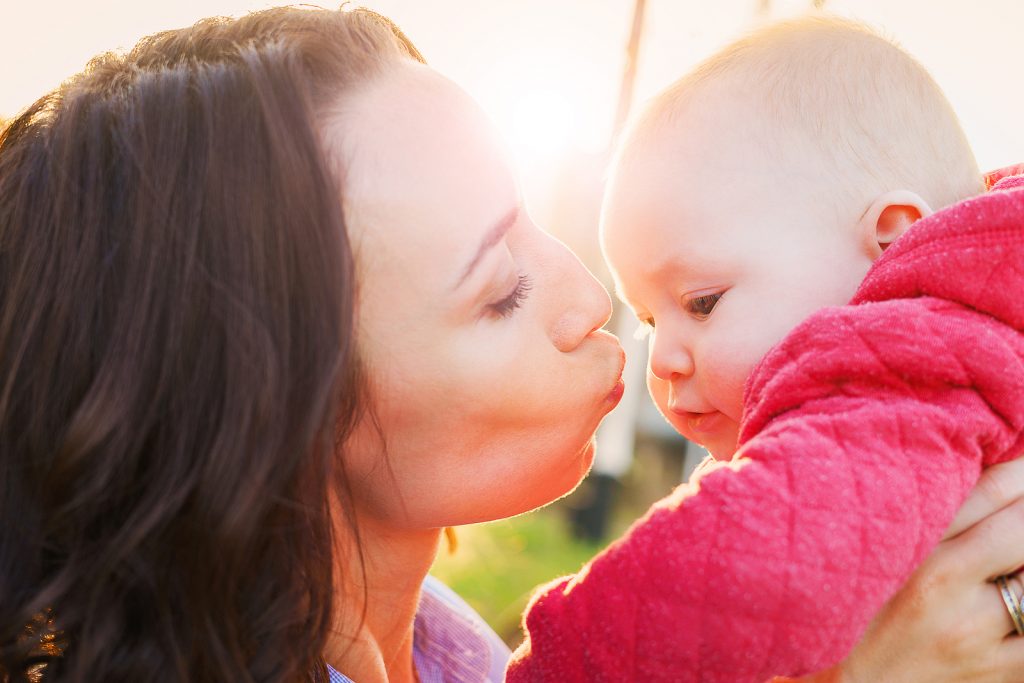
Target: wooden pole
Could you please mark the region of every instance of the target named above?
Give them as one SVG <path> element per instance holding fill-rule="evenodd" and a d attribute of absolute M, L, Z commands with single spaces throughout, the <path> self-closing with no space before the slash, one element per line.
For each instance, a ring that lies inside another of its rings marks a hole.
<path fill-rule="evenodd" d="M 629 40 L 626 50 L 626 61 L 619 92 L 618 101 L 614 122 L 612 142 L 613 145 L 628 118 L 632 105 L 638 61 L 639 48 L 642 36 L 646 0 L 635 0 L 632 23 Z"/>

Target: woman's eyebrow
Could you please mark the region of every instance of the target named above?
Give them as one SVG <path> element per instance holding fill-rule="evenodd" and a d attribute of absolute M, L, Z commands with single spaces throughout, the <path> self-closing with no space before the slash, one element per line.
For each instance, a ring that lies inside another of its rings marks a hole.
<path fill-rule="evenodd" d="M 452 289 L 458 288 L 469 276 L 487 252 L 501 241 L 512 226 L 518 219 L 521 209 L 520 205 L 516 205 L 501 218 L 496 223 L 485 235 L 477 251 Z"/>

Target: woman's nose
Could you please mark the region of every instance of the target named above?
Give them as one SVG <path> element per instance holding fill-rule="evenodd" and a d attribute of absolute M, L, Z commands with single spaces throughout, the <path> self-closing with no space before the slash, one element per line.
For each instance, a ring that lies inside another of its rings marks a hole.
<path fill-rule="evenodd" d="M 549 332 L 553 344 L 560 352 L 569 352 L 575 349 L 589 334 L 605 325 L 611 317 L 612 305 L 608 292 L 570 250 L 552 237 L 552 263 L 557 264 L 549 284 L 551 291 L 551 301 L 557 302 L 558 312 L 553 316 Z"/>
<path fill-rule="evenodd" d="M 650 347 L 649 362 L 650 373 L 659 379 L 669 381 L 678 377 L 688 377 L 694 374 L 694 363 L 693 358 L 685 342 L 676 335 L 671 334 L 671 330 L 667 329 L 656 328 L 652 333 L 652 339 Z"/>

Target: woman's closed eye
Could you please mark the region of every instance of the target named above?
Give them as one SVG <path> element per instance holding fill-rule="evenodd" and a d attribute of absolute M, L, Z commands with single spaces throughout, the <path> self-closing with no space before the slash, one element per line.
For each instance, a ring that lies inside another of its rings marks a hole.
<path fill-rule="evenodd" d="M 722 296 L 723 292 L 704 294 L 688 298 L 684 302 L 683 306 L 687 313 L 696 319 L 701 320 L 706 320 L 712 313 Z"/>
<path fill-rule="evenodd" d="M 521 273 L 517 278 L 516 284 L 510 293 L 499 301 L 489 304 L 488 308 L 499 317 L 504 318 L 509 317 L 525 300 L 532 287 L 532 282 L 529 276 Z"/>

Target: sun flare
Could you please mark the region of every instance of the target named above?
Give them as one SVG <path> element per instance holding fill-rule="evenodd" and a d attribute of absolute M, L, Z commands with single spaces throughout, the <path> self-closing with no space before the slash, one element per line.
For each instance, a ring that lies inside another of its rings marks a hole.
<path fill-rule="evenodd" d="M 544 90 L 537 89 L 527 93 L 516 102 L 511 113 L 510 129 L 508 133 L 510 143 L 518 153 L 534 158 L 542 158 L 562 153 L 571 141 L 570 136 L 577 116 L 572 103 L 564 93 L 552 89 Z"/>
<path fill-rule="evenodd" d="M 574 150 L 597 153 L 607 144 L 613 110 L 612 101 L 603 101 L 610 92 L 593 71 L 567 61 L 564 55 L 544 57 L 532 54 L 529 60 L 518 59 L 499 62 L 488 74 L 483 86 L 474 94 L 488 112 L 523 168 L 549 165 Z"/>

